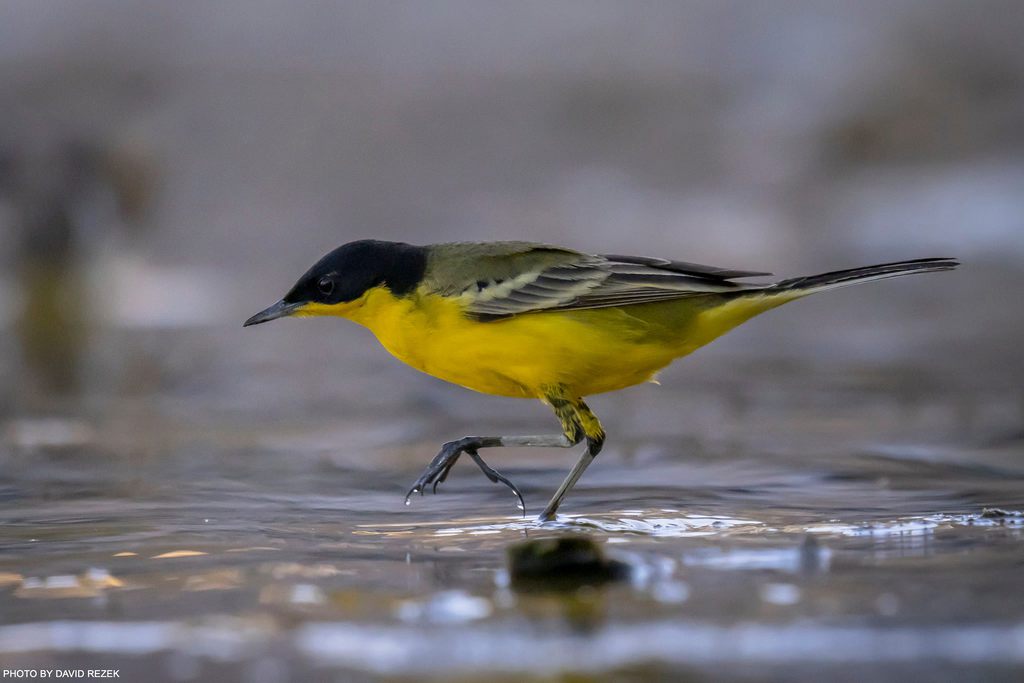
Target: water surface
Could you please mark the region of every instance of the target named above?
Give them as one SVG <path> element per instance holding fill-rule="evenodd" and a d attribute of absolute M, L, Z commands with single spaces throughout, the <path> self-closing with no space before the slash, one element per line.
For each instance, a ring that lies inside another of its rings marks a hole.
<path fill-rule="evenodd" d="M 909 369 L 849 364 L 833 368 L 776 366 L 713 355 L 685 386 L 647 387 L 597 401 L 613 439 L 567 501 L 558 521 L 541 525 L 521 515 L 510 492 L 485 480 L 471 463 L 460 463 L 439 490 L 403 505 L 404 492 L 440 442 L 475 420 L 506 432 L 533 431 L 547 416 L 526 403 L 481 401 L 429 382 L 377 392 L 327 405 L 303 403 L 290 382 L 277 397 L 240 393 L 235 404 L 213 399 L 179 400 L 180 386 L 164 386 L 140 404 L 130 395 L 74 399 L 77 409 L 15 416 L 6 423 L 1 476 L 0 659 L 5 667 L 109 665 L 131 680 L 289 680 L 316 676 L 533 680 L 571 672 L 598 680 L 671 674 L 732 679 L 851 680 L 949 675 L 1012 679 L 1024 671 L 1024 602 L 1017 587 L 1024 562 L 1024 466 L 1007 395 L 908 383 Z M 504 551 L 513 542 L 567 533 L 587 534 L 633 569 L 627 582 L 562 594 L 518 593 L 510 587 Z M 537 514 L 576 456 L 565 451 L 488 452 L 488 460 L 522 487 L 530 513 Z M 260 362 L 243 355 L 208 384 L 207 397 L 243 380 Z M 345 373 L 350 386 L 372 386 L 407 371 L 355 364 Z"/>

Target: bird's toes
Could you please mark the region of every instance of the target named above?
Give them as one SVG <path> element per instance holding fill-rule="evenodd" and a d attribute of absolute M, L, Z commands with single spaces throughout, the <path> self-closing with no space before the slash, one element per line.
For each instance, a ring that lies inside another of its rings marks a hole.
<path fill-rule="evenodd" d="M 416 492 L 417 488 L 415 485 L 407 493 L 404 499 L 405 506 L 411 505 L 411 499 L 412 495 Z"/>
<path fill-rule="evenodd" d="M 445 471 L 443 468 L 431 467 L 419 477 L 406 495 L 406 504 L 409 505 L 409 499 L 416 493 L 423 496 L 427 487 L 431 487 L 432 492 L 436 494 L 437 485 L 444 480 L 443 475 Z"/>

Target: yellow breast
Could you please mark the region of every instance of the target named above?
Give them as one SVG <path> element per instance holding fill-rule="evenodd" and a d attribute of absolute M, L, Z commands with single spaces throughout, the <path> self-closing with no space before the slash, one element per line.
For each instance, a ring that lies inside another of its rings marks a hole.
<path fill-rule="evenodd" d="M 538 312 L 483 323 L 466 316 L 456 299 L 420 292 L 397 299 L 383 286 L 368 291 L 359 301 L 311 314 L 341 315 L 369 328 L 392 355 L 427 374 L 483 393 L 520 398 L 543 398 L 547 386 L 560 385 L 577 397 L 611 391 L 651 380 L 657 371 L 769 306 L 762 304 L 715 306 L 694 299 L 616 308 Z"/>
<path fill-rule="evenodd" d="M 542 398 L 548 385 L 561 385 L 580 396 L 621 388 L 649 379 L 652 373 L 669 362 L 673 355 L 651 344 L 637 343 L 646 325 L 639 320 L 611 313 L 611 309 L 600 315 L 582 315 L 578 312 L 534 313 L 491 322 L 478 322 L 464 315 L 458 301 L 430 294 L 419 294 L 397 299 L 382 287 L 368 292 L 362 305 L 345 316 L 369 328 L 387 350 L 402 361 L 430 375 L 483 393 L 522 398 Z"/>

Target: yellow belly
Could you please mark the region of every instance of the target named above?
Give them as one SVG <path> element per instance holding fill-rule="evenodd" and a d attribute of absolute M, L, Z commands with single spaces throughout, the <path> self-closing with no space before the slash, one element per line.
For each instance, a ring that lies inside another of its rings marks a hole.
<path fill-rule="evenodd" d="M 388 351 L 412 367 L 439 378 L 482 393 L 521 398 L 542 398 L 546 388 L 557 384 L 573 395 L 580 397 L 615 390 L 651 380 L 657 371 L 761 311 L 778 304 L 759 297 L 725 302 L 704 297 L 624 307 L 568 311 L 537 312 L 491 322 L 477 322 L 463 315 L 457 301 L 437 296 L 416 294 L 397 300 L 384 287 L 369 291 L 358 304 L 342 315 L 369 328 Z"/>

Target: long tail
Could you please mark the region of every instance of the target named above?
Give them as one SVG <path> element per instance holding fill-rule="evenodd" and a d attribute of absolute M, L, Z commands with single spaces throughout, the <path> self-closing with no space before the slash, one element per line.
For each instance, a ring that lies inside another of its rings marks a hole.
<path fill-rule="evenodd" d="M 786 292 L 805 294 L 833 289 L 859 283 L 896 277 L 909 274 L 952 270 L 960 264 L 954 258 L 925 258 L 836 271 L 816 275 L 783 280 L 760 291 L 767 295 Z"/>
<path fill-rule="evenodd" d="M 685 354 L 709 342 L 753 317 L 789 302 L 810 294 L 859 283 L 917 273 L 951 270 L 959 265 L 957 260 L 950 258 L 928 258 L 856 268 L 785 280 L 767 286 L 753 286 L 725 296 L 719 305 L 710 307 L 701 313 L 695 325 L 687 331 Z"/>

